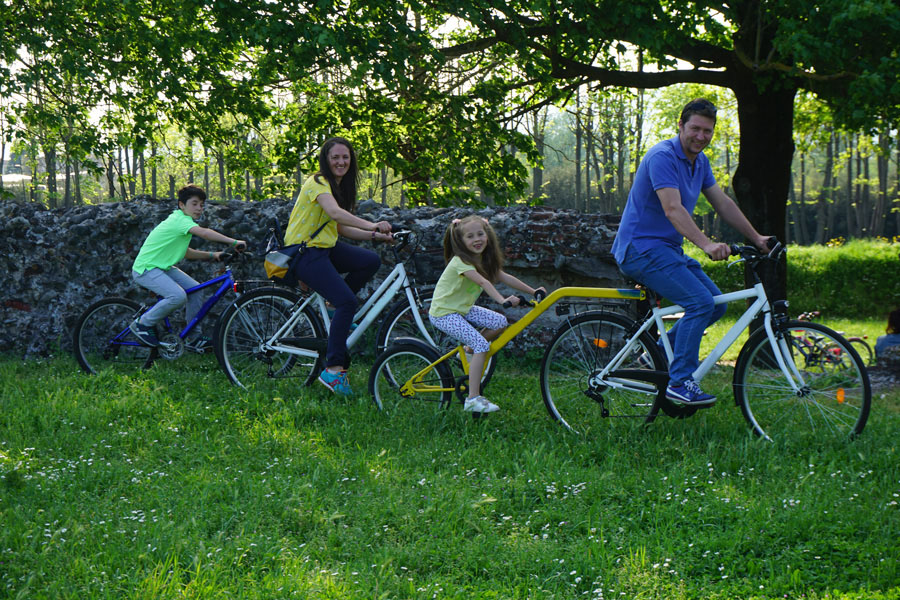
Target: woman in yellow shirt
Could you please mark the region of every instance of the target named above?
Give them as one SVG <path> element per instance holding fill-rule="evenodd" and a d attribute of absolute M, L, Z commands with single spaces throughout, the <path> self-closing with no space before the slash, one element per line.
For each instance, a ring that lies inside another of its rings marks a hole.
<path fill-rule="evenodd" d="M 319 171 L 307 179 L 296 198 L 285 236 L 285 244 L 305 244 L 306 248 L 293 263 L 293 274 L 326 299 L 335 308 L 330 327 L 326 355 L 326 367 L 317 379 L 335 393 L 342 395 L 352 394 L 346 371 L 349 361 L 346 342 L 358 304 L 357 293 L 374 275 L 380 266 L 380 257 L 373 251 L 339 241 L 337 235 L 356 240 L 391 241 L 391 225 L 385 221 L 374 223 L 354 215 L 359 174 L 355 152 L 350 142 L 343 138 L 335 137 L 326 141 L 319 152 Z"/>

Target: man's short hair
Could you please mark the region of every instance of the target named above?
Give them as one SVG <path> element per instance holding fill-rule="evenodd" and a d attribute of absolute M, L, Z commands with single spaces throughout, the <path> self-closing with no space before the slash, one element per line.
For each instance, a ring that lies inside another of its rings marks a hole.
<path fill-rule="evenodd" d="M 681 113 L 680 119 L 680 123 L 684 124 L 694 115 L 698 115 L 710 118 L 715 122 L 716 118 L 717 108 L 708 100 L 701 98 L 696 98 L 685 105 Z"/>
<path fill-rule="evenodd" d="M 195 196 L 199 198 L 203 202 L 205 202 L 207 198 L 206 192 L 200 187 L 193 184 L 188 184 L 178 190 L 177 195 L 177 201 L 179 205 L 186 204 L 189 199 Z"/>

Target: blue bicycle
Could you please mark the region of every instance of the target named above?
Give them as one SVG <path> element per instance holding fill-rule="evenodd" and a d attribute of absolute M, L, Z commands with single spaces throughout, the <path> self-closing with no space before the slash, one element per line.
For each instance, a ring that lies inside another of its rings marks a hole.
<path fill-rule="evenodd" d="M 129 329 L 129 324 L 152 307 L 152 304 L 141 304 L 122 297 L 107 297 L 93 304 L 82 313 L 73 329 L 73 349 L 80 366 L 89 374 L 96 374 L 105 369 L 113 369 L 117 371 L 129 371 L 148 368 L 160 357 L 170 361 L 179 358 L 186 350 L 199 353 L 211 351 L 212 347 L 194 346 L 185 342 L 186 338 L 206 316 L 215 304 L 230 291 L 239 294 L 230 266 L 226 266 L 222 274 L 185 291 L 188 295 L 215 287 L 214 293 L 203 305 L 197 315 L 179 331 L 173 326 L 168 317 L 157 326 L 157 337 L 160 342 L 159 347 L 151 348 L 141 343 Z M 237 253 L 229 249 L 222 255 L 222 261 L 227 264 L 237 256 L 250 257 L 248 252 Z"/>

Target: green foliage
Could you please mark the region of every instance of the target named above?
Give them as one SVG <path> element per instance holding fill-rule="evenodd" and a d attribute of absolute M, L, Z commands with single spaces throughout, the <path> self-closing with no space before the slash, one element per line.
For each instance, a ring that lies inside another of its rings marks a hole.
<path fill-rule="evenodd" d="M 900 391 L 881 390 L 865 433 L 856 441 L 786 440 L 775 444 L 752 439 L 738 410 L 727 401 L 683 421 L 662 417 L 646 429 L 633 422 L 612 420 L 591 439 L 567 434 L 547 416 L 538 395 L 535 368 L 505 359 L 487 390 L 503 410 L 476 421 L 456 407 L 444 411 L 411 403 L 390 417 L 375 410 L 370 399 L 337 400 L 320 386 L 305 388 L 286 380 L 247 392 L 229 387 L 210 356 L 191 356 L 127 378 L 110 373 L 85 377 L 69 357 L 26 363 L 9 356 L 0 360 L 0 542 L 3 551 L 0 588 L 10 598 L 317 598 L 364 599 L 496 598 L 815 599 L 900 599 L 900 571 L 893 557 L 900 524 L 896 430 L 900 424 Z M 731 367 L 723 365 L 710 381 L 713 391 L 727 399 Z M 357 365 L 351 376 L 358 387 L 365 379 L 365 365 Z"/>
<path fill-rule="evenodd" d="M 882 240 L 856 240 L 846 243 L 836 241 L 826 246 L 789 246 L 787 254 L 787 285 L 790 314 L 794 316 L 805 311 L 818 310 L 830 317 L 885 319 L 888 312 L 900 306 L 900 286 L 897 282 L 900 269 L 900 245 Z M 730 262 L 711 261 L 698 249 L 686 243 L 685 251 L 700 262 L 704 269 L 723 291 L 733 291 L 744 287 L 744 269 L 737 265 L 729 267 Z M 734 311 L 740 307 L 731 307 Z"/>

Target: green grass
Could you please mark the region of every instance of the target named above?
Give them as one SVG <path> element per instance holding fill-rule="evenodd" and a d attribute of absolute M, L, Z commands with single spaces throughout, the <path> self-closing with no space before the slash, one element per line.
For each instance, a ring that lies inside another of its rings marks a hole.
<path fill-rule="evenodd" d="M 499 598 L 859 598 L 900 598 L 897 540 L 900 536 L 900 390 L 878 390 L 865 434 L 855 441 L 788 440 L 768 444 L 752 438 L 729 393 L 730 367 L 721 366 L 709 382 L 722 399 L 717 406 L 682 421 L 662 417 L 647 428 L 617 421 L 589 440 L 567 433 L 549 419 L 539 396 L 536 364 L 503 357 L 487 393 L 503 410 L 476 421 L 456 407 L 441 412 L 411 405 L 391 417 L 376 412 L 370 398 L 336 399 L 319 386 L 305 389 L 285 380 L 251 392 L 229 387 L 211 357 L 190 357 L 131 377 L 82 375 L 71 357 L 25 362 L 6 357 L 0 368 L 0 598 Z M 351 373 L 356 389 L 364 390 L 366 360 Z"/>

